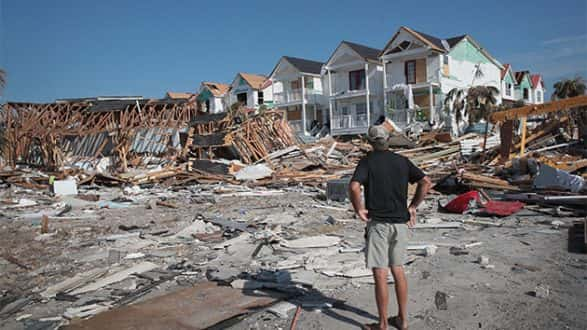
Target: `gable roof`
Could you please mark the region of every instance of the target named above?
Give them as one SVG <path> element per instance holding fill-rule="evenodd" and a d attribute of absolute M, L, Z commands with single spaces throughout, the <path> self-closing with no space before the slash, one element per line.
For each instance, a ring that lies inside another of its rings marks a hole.
<path fill-rule="evenodd" d="M 316 61 L 299 58 L 287 56 L 283 56 L 284 59 L 288 61 L 288 62 L 302 73 L 317 74 L 319 75 L 322 67 L 324 63 Z"/>
<path fill-rule="evenodd" d="M 382 50 L 359 44 L 347 41 L 342 41 L 340 45 L 345 44 L 348 46 L 365 59 L 378 61 L 379 54 L 380 54 Z"/>
<path fill-rule="evenodd" d="M 194 93 L 182 92 L 174 92 L 168 91 L 166 95 L 168 99 L 188 99 L 194 96 L 196 95 Z"/>
<path fill-rule="evenodd" d="M 501 79 L 502 81 L 505 77 L 507 73 L 511 68 L 511 65 L 509 64 L 504 64 L 503 69 L 501 71 Z"/>
<path fill-rule="evenodd" d="M 254 89 L 260 89 L 262 85 L 265 81 L 267 78 L 266 76 L 246 73 L 241 72 L 237 74 L 237 76 L 241 76 L 247 83 L 251 87 Z"/>
<path fill-rule="evenodd" d="M 273 77 L 273 75 L 279 66 L 283 61 L 287 61 L 291 65 L 297 70 L 302 73 L 307 74 L 320 75 L 322 67 L 324 63 L 316 61 L 299 58 L 295 57 L 287 56 L 282 56 L 274 67 L 268 77 Z"/>
<path fill-rule="evenodd" d="M 433 49 L 441 52 L 445 52 L 446 50 L 442 44 L 442 40 L 436 37 L 431 36 L 427 34 L 413 30 L 405 26 L 401 26 L 387 43 L 379 55 L 383 55 L 383 52 L 390 46 L 400 33 L 402 30 L 413 36 L 419 40 Z"/>
<path fill-rule="evenodd" d="M 445 53 L 449 51 L 464 39 L 468 38 L 471 42 L 485 54 L 488 58 L 499 66 L 502 66 L 491 56 L 475 41 L 469 35 L 465 34 L 444 39 L 421 32 L 417 31 L 405 26 L 401 26 L 398 30 L 393 36 L 387 43 L 380 54 L 381 56 L 385 51 L 393 42 L 397 37 L 402 30 L 410 34 L 434 50 Z"/>
<path fill-rule="evenodd" d="M 530 77 L 532 88 L 537 88 L 539 83 L 543 85 L 543 83 L 541 75 L 537 74 L 534 74 L 530 76 Z"/>
<path fill-rule="evenodd" d="M 515 76 L 516 84 L 520 85 L 525 76 L 529 75 L 529 71 L 525 70 L 526 71 L 519 71 L 515 72 Z"/>
<path fill-rule="evenodd" d="M 212 82 L 202 82 L 202 85 L 206 87 L 214 96 L 219 97 L 223 96 L 230 89 L 230 85 L 222 83 Z"/>

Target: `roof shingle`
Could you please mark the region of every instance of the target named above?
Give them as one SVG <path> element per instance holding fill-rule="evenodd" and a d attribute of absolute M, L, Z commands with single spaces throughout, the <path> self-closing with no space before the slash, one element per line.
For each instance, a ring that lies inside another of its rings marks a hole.
<path fill-rule="evenodd" d="M 380 54 L 382 50 L 381 49 L 377 49 L 363 45 L 347 41 L 341 41 L 348 46 L 356 52 L 361 56 L 366 59 L 373 60 L 378 60 Z"/>
<path fill-rule="evenodd" d="M 221 83 L 213 82 L 202 82 L 203 85 L 208 88 L 208 89 L 214 96 L 219 97 L 223 96 L 229 89 L 231 85 Z"/>
<path fill-rule="evenodd" d="M 254 89 L 260 89 L 267 78 L 266 76 L 246 73 L 241 73 L 238 74 Z"/>
<path fill-rule="evenodd" d="M 303 73 L 320 74 L 323 63 L 321 62 L 293 57 L 287 56 L 283 57 L 298 70 Z"/>

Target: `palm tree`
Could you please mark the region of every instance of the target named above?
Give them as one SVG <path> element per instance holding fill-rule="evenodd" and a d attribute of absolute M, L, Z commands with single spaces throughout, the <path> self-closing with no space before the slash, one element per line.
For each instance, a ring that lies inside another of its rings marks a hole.
<path fill-rule="evenodd" d="M 586 81 L 581 77 L 578 76 L 573 79 L 565 79 L 558 82 L 554 84 L 554 92 L 552 96 L 553 100 L 563 99 L 578 96 L 584 95 L 587 89 Z"/>
<path fill-rule="evenodd" d="M 487 120 L 491 112 L 494 111 L 497 100 L 497 95 L 499 95 L 499 91 L 496 87 L 490 86 L 476 86 L 469 89 L 466 96 L 467 104 L 467 108 L 472 111 L 468 111 L 469 115 L 469 124 L 472 124 L 482 119 Z"/>
<path fill-rule="evenodd" d="M 2 69 L 0 69 L 0 96 L 2 92 L 2 91 L 5 86 L 6 82 L 6 72 Z"/>
<path fill-rule="evenodd" d="M 461 122 L 464 115 L 463 110 L 465 110 L 465 89 L 453 88 L 446 96 L 444 102 L 444 107 L 446 112 L 450 115 L 451 109 L 454 112 L 457 125 Z"/>
<path fill-rule="evenodd" d="M 587 88 L 585 80 L 581 77 L 578 76 L 573 79 L 564 79 L 554 84 L 554 92 L 552 96 L 552 100 L 556 100 L 585 95 Z M 585 107 L 580 107 L 569 113 L 570 121 L 572 126 L 578 127 L 580 136 L 587 145 L 587 112 Z"/>
<path fill-rule="evenodd" d="M 463 89 L 455 88 L 448 92 L 444 101 L 444 107 L 448 113 L 451 108 L 454 112 L 456 122 L 458 125 L 467 114 L 469 118 L 469 124 L 473 124 L 481 119 L 487 119 L 489 115 L 494 109 L 497 102 L 496 96 L 499 95 L 499 91 L 496 87 L 490 86 L 474 86 L 467 90 Z"/>

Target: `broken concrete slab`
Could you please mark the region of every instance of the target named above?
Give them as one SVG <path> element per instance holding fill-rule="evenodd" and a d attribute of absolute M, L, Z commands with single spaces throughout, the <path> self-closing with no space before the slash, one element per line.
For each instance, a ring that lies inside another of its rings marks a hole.
<path fill-rule="evenodd" d="M 267 311 L 281 318 L 288 318 L 291 311 L 297 308 L 297 305 L 291 303 L 286 301 L 284 301 L 276 304 L 267 309 Z"/>
<path fill-rule="evenodd" d="M 55 180 L 53 183 L 53 192 L 58 196 L 62 196 L 77 195 L 78 193 L 76 180 Z"/>
<path fill-rule="evenodd" d="M 44 298 L 50 298 L 54 297 L 57 293 L 62 292 L 66 292 L 70 291 L 95 279 L 96 278 L 101 276 L 107 272 L 108 268 L 96 268 L 83 273 L 77 274 L 73 277 L 65 280 L 61 282 L 49 287 L 44 291 L 40 294 Z"/>
<path fill-rule="evenodd" d="M 444 222 L 440 223 L 419 223 L 412 227 L 412 229 L 453 229 L 462 228 L 463 224 L 459 222 Z"/>
<path fill-rule="evenodd" d="M 188 226 L 177 233 L 173 237 L 175 238 L 194 239 L 194 235 L 199 234 L 209 234 L 217 232 L 221 230 L 221 228 L 211 223 L 200 220 L 196 220 Z"/>
<path fill-rule="evenodd" d="M 213 246 L 212 249 L 218 250 L 220 249 L 224 249 L 231 246 L 240 244 L 245 243 L 247 243 L 252 236 L 252 235 L 248 233 L 244 233 L 234 238 L 220 243 Z"/>
<path fill-rule="evenodd" d="M 305 237 L 294 240 L 285 240 L 281 242 L 282 246 L 295 249 L 300 248 L 322 248 L 334 246 L 340 243 L 341 240 L 340 237 L 323 235 L 317 236 Z"/>
<path fill-rule="evenodd" d="M 132 266 L 100 279 L 95 282 L 74 290 L 71 294 L 76 295 L 97 290 L 108 285 L 119 282 L 136 273 L 140 274 L 160 267 L 158 265 L 150 262 L 142 262 L 142 263 Z"/>
<path fill-rule="evenodd" d="M 235 178 L 240 181 L 252 181 L 261 179 L 272 176 L 273 170 L 264 164 L 256 164 L 258 165 L 253 165 L 245 167 L 240 170 L 234 174 Z"/>
<path fill-rule="evenodd" d="M 63 317 L 70 320 L 76 319 L 80 319 L 95 315 L 106 311 L 111 308 L 111 304 L 92 304 L 79 307 L 73 307 L 69 308 L 64 312 Z"/>

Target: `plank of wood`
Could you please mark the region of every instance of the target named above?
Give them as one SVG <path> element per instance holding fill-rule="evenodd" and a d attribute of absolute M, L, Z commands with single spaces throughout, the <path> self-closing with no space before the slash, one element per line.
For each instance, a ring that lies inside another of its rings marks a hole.
<path fill-rule="evenodd" d="M 493 122 L 502 122 L 506 120 L 512 120 L 530 116 L 548 113 L 558 111 L 565 111 L 576 107 L 587 106 L 587 95 L 548 102 L 541 104 L 535 104 L 503 111 L 491 113 L 490 120 Z"/>

